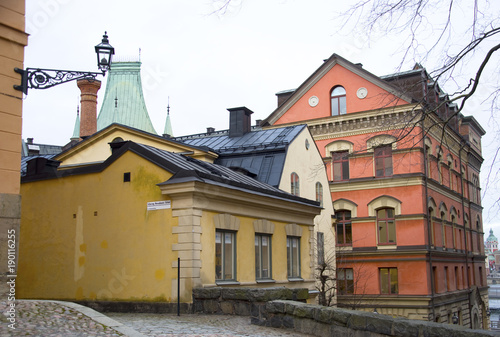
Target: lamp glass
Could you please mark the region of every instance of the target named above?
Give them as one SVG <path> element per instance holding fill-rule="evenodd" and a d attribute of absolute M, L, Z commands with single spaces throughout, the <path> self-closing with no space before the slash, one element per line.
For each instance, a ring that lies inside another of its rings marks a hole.
<path fill-rule="evenodd" d="M 114 49 L 109 43 L 107 34 L 106 31 L 101 42 L 101 43 L 95 46 L 95 50 L 97 55 L 97 60 L 99 69 L 104 72 L 106 72 L 109 68 L 111 63 L 112 55 L 114 55 Z"/>

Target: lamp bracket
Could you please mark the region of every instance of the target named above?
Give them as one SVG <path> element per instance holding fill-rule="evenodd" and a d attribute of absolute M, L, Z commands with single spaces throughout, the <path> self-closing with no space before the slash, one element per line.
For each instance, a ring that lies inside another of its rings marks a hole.
<path fill-rule="evenodd" d="M 61 70 L 50 69 L 30 68 L 23 69 L 15 68 L 14 71 L 22 75 L 21 81 L 21 85 L 14 85 L 14 89 L 21 91 L 25 94 L 27 94 L 28 88 L 35 89 L 44 89 L 52 87 L 62 83 L 65 83 L 70 81 L 82 79 L 95 80 L 98 75 L 105 75 L 105 72 L 99 73 L 81 71 Z"/>

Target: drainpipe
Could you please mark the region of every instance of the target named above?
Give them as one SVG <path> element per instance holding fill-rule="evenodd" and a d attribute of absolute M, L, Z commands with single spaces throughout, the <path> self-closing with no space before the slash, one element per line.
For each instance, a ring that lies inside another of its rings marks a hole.
<path fill-rule="evenodd" d="M 472 309 L 470 297 L 470 284 L 468 260 L 467 230 L 465 224 L 465 208 L 464 185 L 464 181 L 462 171 L 462 158 L 461 154 L 464 146 L 468 145 L 468 141 L 461 140 L 461 145 L 459 151 L 459 165 L 461 184 L 461 193 L 462 215 L 462 219 L 464 230 L 465 252 L 465 261 L 467 281 L 467 289 L 468 299 L 469 315 L 470 319 L 469 320 L 470 328 L 472 328 Z M 472 238 L 472 231 L 471 233 L 471 240 Z M 469 224 L 471 229 L 471 222 L 470 224 Z M 470 206 L 469 209 L 470 211 Z"/>
<path fill-rule="evenodd" d="M 421 122 L 422 126 L 422 139 L 424 158 L 424 181 L 425 197 L 426 213 L 427 217 L 428 239 L 429 265 L 431 284 L 431 304 L 433 320 L 435 319 L 435 309 L 434 298 L 435 294 L 434 291 L 435 283 L 433 269 L 431 243 L 432 245 L 432 235 L 431 231 L 432 227 L 431 225 L 432 219 L 430 219 L 429 207 L 428 186 L 428 169 L 427 150 L 425 145 L 424 128 L 424 122 L 423 118 Z"/>

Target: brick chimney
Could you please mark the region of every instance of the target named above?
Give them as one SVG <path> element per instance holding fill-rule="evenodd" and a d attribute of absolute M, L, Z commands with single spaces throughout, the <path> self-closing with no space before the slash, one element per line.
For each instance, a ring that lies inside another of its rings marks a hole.
<path fill-rule="evenodd" d="M 98 80 L 91 80 L 83 79 L 76 82 L 81 91 L 81 104 L 80 127 L 80 138 L 84 138 L 89 136 L 93 134 L 97 131 L 97 93 L 101 86 L 101 82 Z"/>
<path fill-rule="evenodd" d="M 230 113 L 229 133 L 229 137 L 237 137 L 242 136 L 247 133 L 251 131 L 251 115 L 253 112 L 249 109 L 245 107 L 240 107 L 236 108 L 231 108 L 227 109 Z"/>

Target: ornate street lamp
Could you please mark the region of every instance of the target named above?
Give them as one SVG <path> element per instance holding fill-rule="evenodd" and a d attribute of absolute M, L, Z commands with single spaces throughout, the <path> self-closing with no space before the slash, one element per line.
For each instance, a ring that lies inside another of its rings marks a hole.
<path fill-rule="evenodd" d="M 114 55 L 114 48 L 109 43 L 107 33 L 106 31 L 103 37 L 102 42 L 95 46 L 95 50 L 97 55 L 98 66 L 102 73 L 97 73 L 85 71 L 60 70 L 52 69 L 30 68 L 24 69 L 14 68 L 14 71 L 21 74 L 21 85 L 14 85 L 14 89 L 21 91 L 25 94 L 27 94 L 28 88 L 35 89 L 45 89 L 64 83 L 75 80 L 84 79 L 95 80 L 98 75 L 102 75 L 105 76 L 106 71 L 109 70 L 112 61 L 112 55 Z"/>

